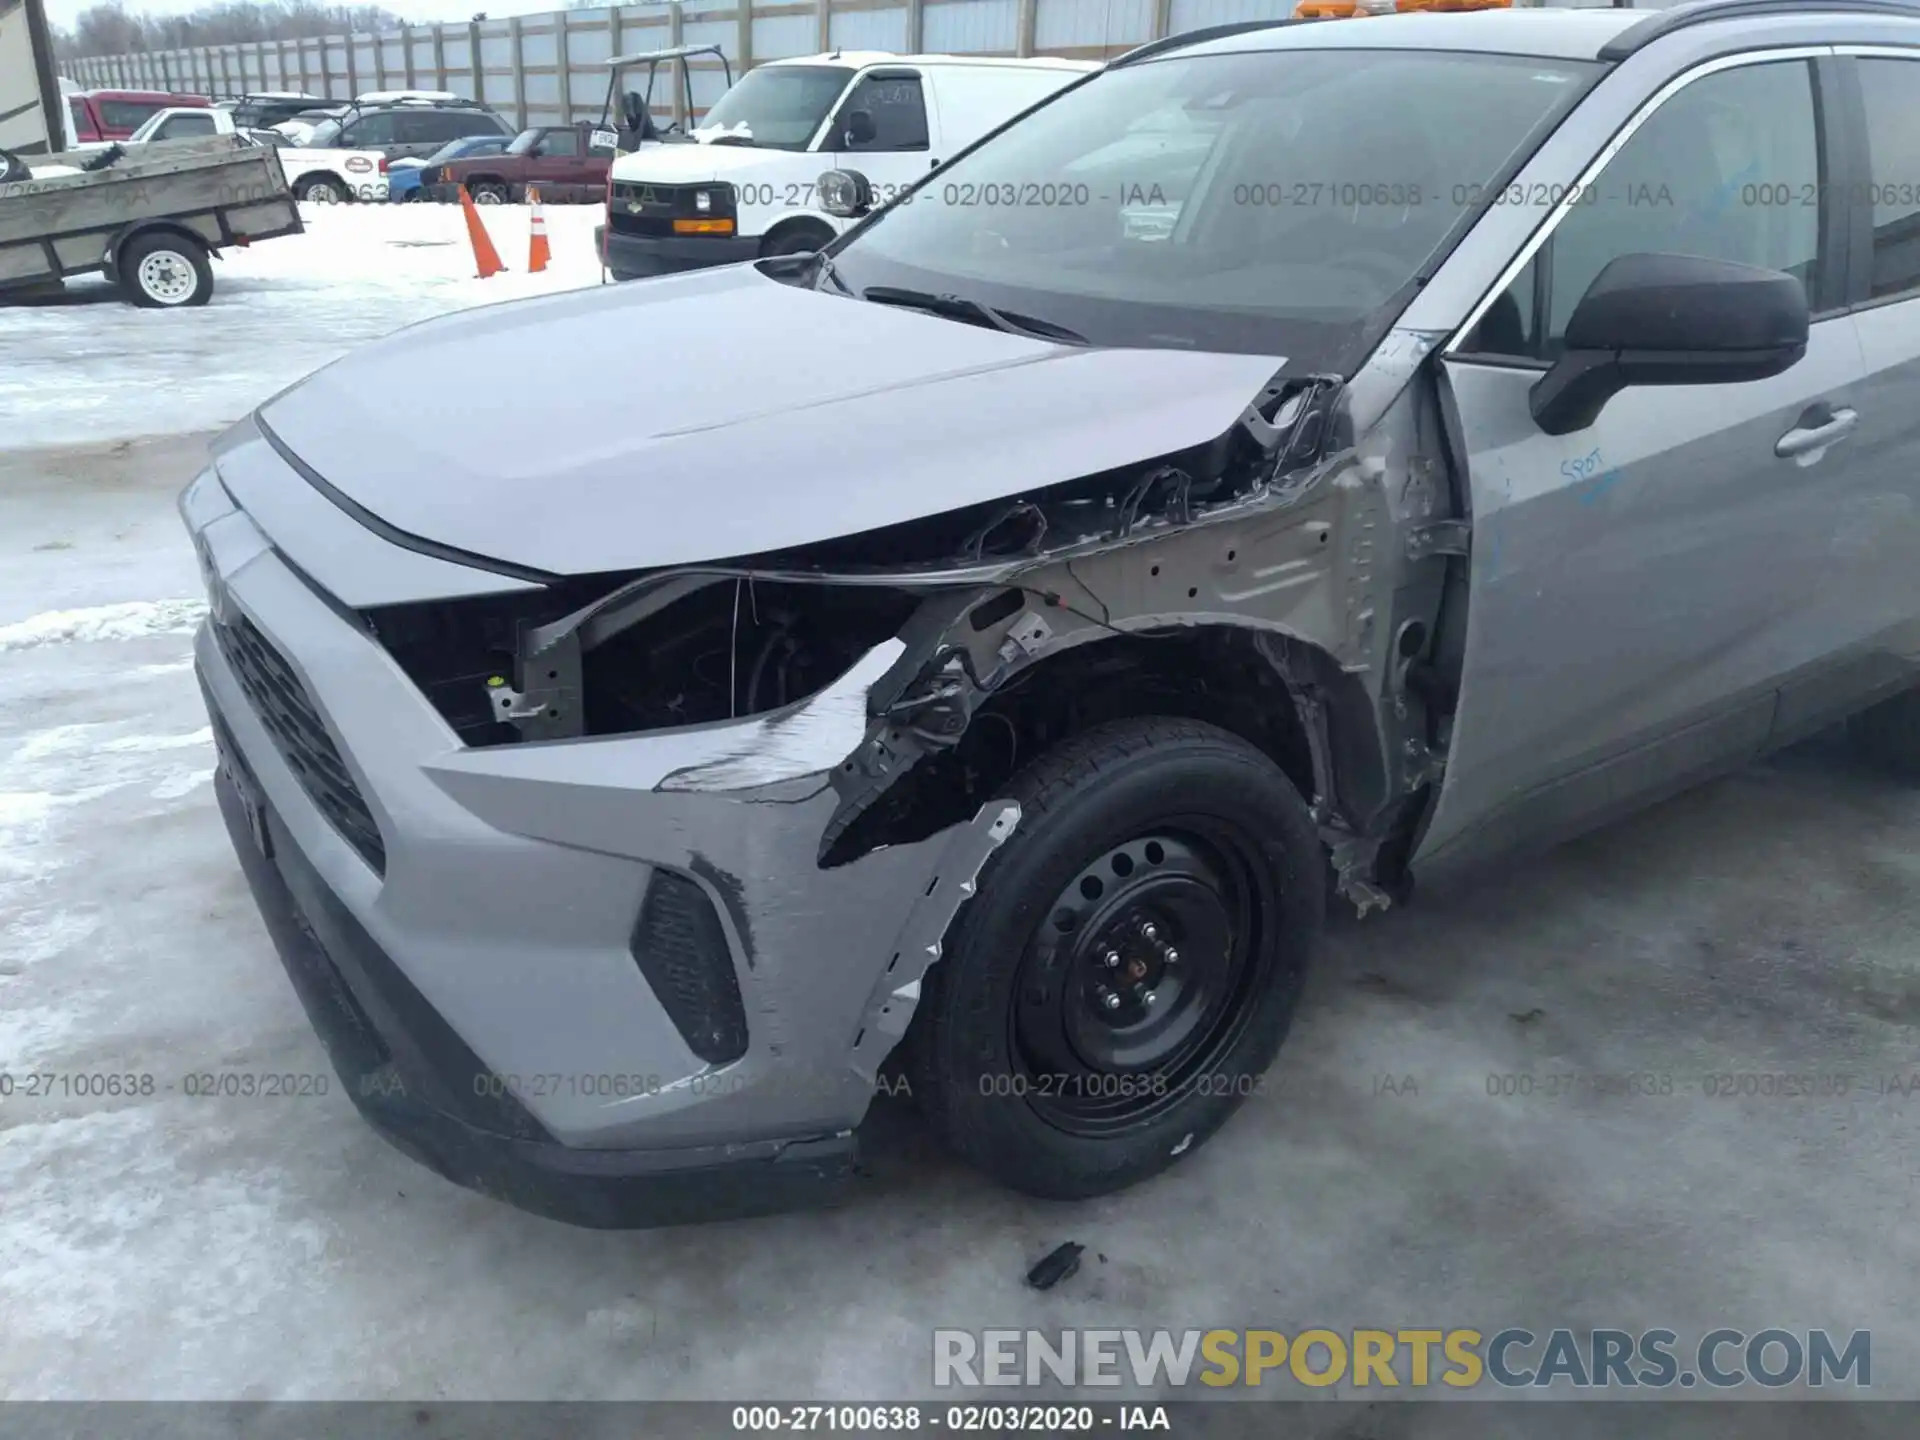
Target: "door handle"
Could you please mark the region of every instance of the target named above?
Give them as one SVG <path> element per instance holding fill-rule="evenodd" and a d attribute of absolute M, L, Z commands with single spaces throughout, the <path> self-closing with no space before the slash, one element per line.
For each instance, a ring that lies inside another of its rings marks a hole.
<path fill-rule="evenodd" d="M 1811 457 L 1847 436 L 1858 426 L 1858 412 L 1851 408 L 1842 408 L 1838 410 L 1809 412 L 1801 417 L 1801 423 L 1781 436 L 1774 448 L 1775 455 L 1782 458 Z"/>

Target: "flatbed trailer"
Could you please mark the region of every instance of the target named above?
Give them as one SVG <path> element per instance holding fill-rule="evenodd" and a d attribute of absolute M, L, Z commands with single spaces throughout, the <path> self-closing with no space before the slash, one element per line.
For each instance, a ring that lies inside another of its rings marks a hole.
<path fill-rule="evenodd" d="M 229 135 L 158 142 L 125 150 L 100 163 L 110 152 L 81 150 L 34 157 L 30 178 L 0 181 L 0 294 L 16 286 L 43 286 L 85 273 L 104 272 L 132 304 L 162 308 L 204 304 L 214 289 L 210 257 L 225 248 L 302 232 L 302 220 L 275 152 Z"/>

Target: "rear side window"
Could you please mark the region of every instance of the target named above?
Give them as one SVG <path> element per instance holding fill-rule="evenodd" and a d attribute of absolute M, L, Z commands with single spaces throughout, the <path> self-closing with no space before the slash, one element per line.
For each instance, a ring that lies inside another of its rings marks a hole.
<path fill-rule="evenodd" d="M 929 146 L 929 133 L 921 79 L 913 74 L 870 75 L 858 82 L 842 105 L 835 128 L 844 136 L 849 115 L 862 110 L 871 117 L 874 128 L 873 139 L 859 143 L 842 142 L 841 148 L 859 151 L 926 150 Z"/>
<path fill-rule="evenodd" d="M 1629 253 L 1675 253 L 1715 258 L 1787 272 L 1800 279 L 1816 312 L 1826 299 L 1819 294 L 1821 214 L 1828 197 L 1822 182 L 1812 69 L 1805 61 L 1783 61 L 1744 66 L 1704 77 L 1678 91 L 1651 114 L 1575 203 L 1523 274 L 1492 307 L 1462 348 L 1471 352 L 1551 361 L 1561 352 L 1566 324 L 1591 283 L 1612 260 Z"/>
<path fill-rule="evenodd" d="M 1871 296 L 1876 299 L 1920 293 L 1920 62 L 1891 59 L 1862 58 L 1858 63 L 1871 155 L 1870 185 L 1859 212 L 1869 216 L 1872 229 Z"/>
<path fill-rule="evenodd" d="M 212 112 L 202 114 L 174 116 L 163 122 L 153 139 L 176 139 L 188 137 L 212 135 L 216 133 L 216 124 Z"/>
<path fill-rule="evenodd" d="M 496 117 L 479 111 L 450 111 L 441 113 L 438 118 L 450 127 L 449 139 L 477 135 L 488 136 L 510 134 L 503 122 Z"/>
<path fill-rule="evenodd" d="M 96 102 L 103 124 L 112 129 L 134 130 L 167 105 L 157 102 L 135 102 L 120 100 L 104 100 Z"/>
<path fill-rule="evenodd" d="M 341 132 L 340 142 L 349 147 L 382 146 L 396 143 L 397 128 L 396 117 L 392 112 L 383 112 L 363 116 L 350 124 Z"/>
<path fill-rule="evenodd" d="M 92 119 L 83 102 L 72 98 L 69 102 L 70 113 L 76 137 L 80 142 L 98 138 Z"/>
<path fill-rule="evenodd" d="M 395 115 L 397 143 L 406 144 L 438 144 L 449 138 L 441 132 L 441 128 L 435 123 L 439 117 L 429 113 L 414 113 L 402 112 Z"/>

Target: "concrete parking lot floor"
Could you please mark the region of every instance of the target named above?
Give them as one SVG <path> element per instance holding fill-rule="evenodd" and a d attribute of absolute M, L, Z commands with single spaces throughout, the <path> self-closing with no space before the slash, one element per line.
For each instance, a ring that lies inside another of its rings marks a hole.
<path fill-rule="evenodd" d="M 326 1075 L 327 1065 L 268 943 L 227 845 L 207 783 L 213 759 L 187 657 L 199 583 L 171 506 L 205 442 L 193 438 L 0 455 L 0 1063 L 17 1085 L 0 1103 L 0 1398 L 447 1398 L 852 1397 L 931 1395 L 932 1328 L 1002 1326 L 1620 1327 L 1872 1329 L 1875 1393 L 1920 1394 L 1912 1300 L 1920 1291 L 1920 1097 L 1913 1025 L 1920 1012 L 1920 801 L 1817 743 L 1534 861 L 1386 916 L 1338 926 L 1270 1082 L 1215 1141 L 1156 1183 L 1094 1204 L 1052 1206 L 1001 1193 L 927 1145 L 904 1104 L 880 1107 L 859 1195 L 840 1211 L 654 1232 L 593 1234 L 534 1219 L 446 1184 L 387 1148 L 342 1097 L 193 1099 L 184 1078 L 199 1072 Z M 1067 1238 L 1088 1246 L 1081 1272 L 1045 1295 L 1023 1288 L 1027 1265 Z M 94 1094 L 98 1082 L 24 1096 L 25 1074 L 135 1077 L 134 1094 Z M 1792 1433 L 1754 1412 L 1727 1433 Z M 1390 1417 L 1344 1434 L 1412 1433 Z M 1707 1075 L 1757 1093 L 1709 1096 Z"/>

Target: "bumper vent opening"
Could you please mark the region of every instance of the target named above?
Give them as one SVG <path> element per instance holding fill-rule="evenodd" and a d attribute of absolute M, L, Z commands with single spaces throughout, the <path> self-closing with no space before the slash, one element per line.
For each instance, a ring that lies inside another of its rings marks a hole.
<path fill-rule="evenodd" d="M 211 627 L 225 658 L 280 753 L 312 801 L 377 874 L 384 876 L 385 847 L 372 813 L 297 674 L 261 632 L 243 615 L 228 621 L 216 621 Z"/>
<path fill-rule="evenodd" d="M 708 1064 L 723 1064 L 740 1058 L 747 1050 L 748 1032 L 739 983 L 720 918 L 703 890 L 692 879 L 658 868 L 650 879 L 631 944 L 638 968 L 692 1052 Z"/>

